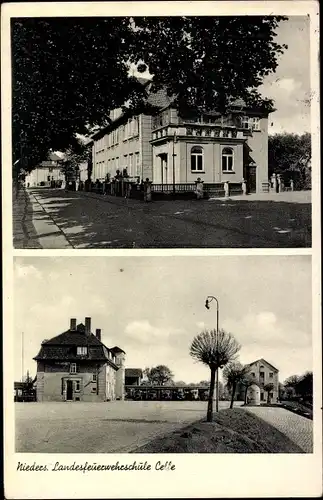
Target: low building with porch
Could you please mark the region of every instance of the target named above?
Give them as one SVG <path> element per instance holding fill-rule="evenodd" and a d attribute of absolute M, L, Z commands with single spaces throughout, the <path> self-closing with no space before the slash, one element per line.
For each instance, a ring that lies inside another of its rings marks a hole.
<path fill-rule="evenodd" d="M 244 180 L 249 192 L 260 192 L 269 190 L 268 175 L 268 111 L 247 107 L 242 100 L 232 101 L 225 116 L 216 111 L 202 113 L 200 112 L 179 110 L 164 90 L 149 92 L 148 84 L 148 96 L 146 105 L 135 116 L 116 110 L 110 116 L 111 121 L 110 125 L 92 135 L 93 181 L 106 179 L 107 175 L 111 177 L 115 176 L 117 170 L 127 170 L 129 176 L 134 180 L 144 180 L 148 178 L 163 191 L 170 191 L 184 185 L 194 186 L 199 177 L 207 185 L 218 186 L 219 190 L 225 183 L 241 187 Z"/>
<path fill-rule="evenodd" d="M 40 351 L 34 359 L 37 363 L 36 389 L 37 401 L 81 401 L 94 402 L 124 399 L 125 365 L 125 353 L 120 347 L 108 348 L 101 340 L 101 329 L 96 329 L 95 336 L 91 331 L 91 318 L 87 317 L 84 324 L 78 324 L 75 318 L 70 319 L 70 328 L 66 331 L 49 340 L 44 341 L 41 345 Z"/>
<path fill-rule="evenodd" d="M 143 379 L 143 370 L 139 368 L 126 368 L 125 371 L 125 385 L 127 386 L 136 385 L 140 385 Z"/>

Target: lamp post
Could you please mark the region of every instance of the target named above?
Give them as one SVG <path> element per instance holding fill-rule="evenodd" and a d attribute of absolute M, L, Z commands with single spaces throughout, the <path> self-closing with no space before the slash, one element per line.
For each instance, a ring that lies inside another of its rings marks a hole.
<path fill-rule="evenodd" d="M 216 303 L 216 354 L 217 358 L 216 377 L 216 412 L 218 412 L 219 402 L 219 379 L 218 372 L 219 368 L 218 363 L 218 346 L 219 324 L 219 302 L 217 298 L 213 296 L 207 296 L 205 303 L 205 307 L 210 310 L 210 308 L 209 304 L 214 300 Z"/>
<path fill-rule="evenodd" d="M 176 134 L 176 130 L 174 131 L 173 140 L 173 152 L 172 156 L 173 160 L 172 164 L 173 174 L 173 193 L 175 196 L 175 156 L 176 158 L 175 150 Z"/>

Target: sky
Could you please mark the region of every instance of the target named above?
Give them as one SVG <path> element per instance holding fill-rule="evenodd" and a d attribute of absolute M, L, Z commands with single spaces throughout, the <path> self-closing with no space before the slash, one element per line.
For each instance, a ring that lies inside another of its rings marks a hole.
<path fill-rule="evenodd" d="M 310 132 L 310 108 L 307 101 L 310 97 L 310 19 L 306 16 L 291 16 L 288 20 L 280 23 L 276 31 L 277 35 L 275 41 L 280 44 L 287 44 L 288 48 L 279 58 L 279 63 L 276 72 L 266 77 L 263 84 L 259 89 L 263 96 L 273 99 L 276 111 L 270 115 L 268 131 L 270 135 L 284 132 L 302 134 L 305 132 Z M 137 74 L 142 77 L 149 77 L 149 73 Z"/>
<path fill-rule="evenodd" d="M 212 301 L 209 311 L 204 307 L 206 296 L 215 295 L 219 302 L 219 327 L 233 334 L 241 346 L 240 361 L 246 364 L 262 357 L 279 369 L 281 382 L 292 374 L 300 374 L 312 368 L 311 325 L 311 256 L 253 256 L 162 257 L 14 257 L 15 380 L 22 380 L 22 331 L 24 340 L 24 373 L 36 374 L 36 363 L 32 358 L 37 355 L 42 341 L 56 336 L 69 328 L 70 317 L 84 323 L 85 316 L 92 317 L 92 333 L 97 328 L 102 328 L 102 341 L 107 347 L 120 346 L 126 353 L 126 368 L 142 368 L 165 364 L 173 371 L 175 381 L 196 382 L 209 379 L 209 369 L 189 356 L 189 347 L 195 335 L 206 329 L 216 328 L 216 303 Z"/>

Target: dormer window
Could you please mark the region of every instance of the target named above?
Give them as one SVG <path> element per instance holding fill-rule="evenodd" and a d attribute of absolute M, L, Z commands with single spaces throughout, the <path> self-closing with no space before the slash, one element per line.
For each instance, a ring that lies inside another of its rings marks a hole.
<path fill-rule="evenodd" d="M 81 346 L 83 347 L 77 347 L 77 355 L 81 355 L 82 356 L 87 355 L 87 347 Z"/>

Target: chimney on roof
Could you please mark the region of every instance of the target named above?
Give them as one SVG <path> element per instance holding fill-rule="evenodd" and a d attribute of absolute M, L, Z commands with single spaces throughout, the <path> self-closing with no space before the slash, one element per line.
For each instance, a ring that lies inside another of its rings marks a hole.
<path fill-rule="evenodd" d="M 101 343 L 101 329 L 96 329 L 96 337 Z"/>
<path fill-rule="evenodd" d="M 77 326 L 76 322 L 77 324 L 77 319 L 73 318 L 71 318 L 70 321 L 70 330 L 72 331 L 76 331 Z"/>
<path fill-rule="evenodd" d="M 90 317 L 86 317 L 85 320 L 85 334 L 90 335 L 91 331 L 91 319 Z"/>

